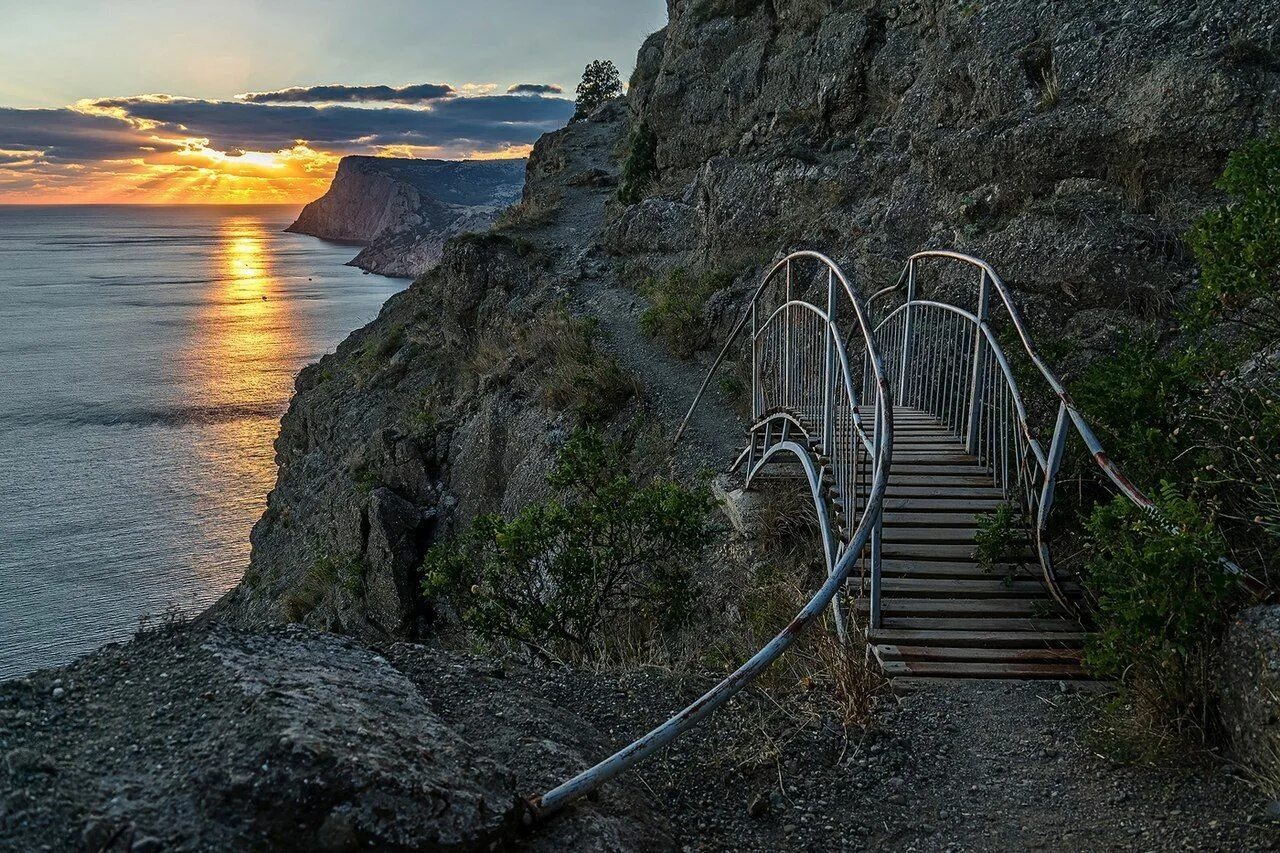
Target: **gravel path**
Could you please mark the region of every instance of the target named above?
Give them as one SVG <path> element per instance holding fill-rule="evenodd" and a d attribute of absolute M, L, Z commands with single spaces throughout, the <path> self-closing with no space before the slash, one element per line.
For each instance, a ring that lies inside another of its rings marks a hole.
<path fill-rule="evenodd" d="M 599 802 L 580 805 L 556 820 L 581 821 L 590 810 L 606 810 L 621 789 L 646 795 L 650 806 L 663 816 L 679 850 L 731 850 L 1255 850 L 1280 849 L 1280 825 L 1265 819 L 1260 796 L 1235 778 L 1227 766 L 1204 760 L 1177 767 L 1158 768 L 1117 764 L 1096 752 L 1090 730 L 1100 697 L 1062 691 L 1058 683 L 964 682 L 923 686 L 901 697 L 887 696 L 870 729 L 846 731 L 835 718 L 802 696 L 777 704 L 758 694 L 743 695 L 665 752 L 606 790 Z M 610 677 L 577 672 L 515 671 L 489 681 L 457 680 L 443 687 L 421 666 L 409 668 L 442 716 L 474 738 L 494 737 L 475 717 L 476 692 L 520 690 L 587 721 L 617 748 L 662 720 L 663 714 L 696 697 L 710 681 L 652 672 Z M 548 722 L 508 706 L 505 722 L 536 743 Z M 515 768 L 532 793 L 560 780 L 543 768 Z"/>

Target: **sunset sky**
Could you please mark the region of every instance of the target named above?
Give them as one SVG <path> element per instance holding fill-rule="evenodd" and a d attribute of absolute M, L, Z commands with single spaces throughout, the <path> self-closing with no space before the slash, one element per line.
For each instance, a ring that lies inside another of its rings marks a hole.
<path fill-rule="evenodd" d="M 165 2 L 0 2 L 0 203 L 126 203 L 305 202 L 323 193 L 340 156 L 352 153 L 444 158 L 521 156 L 541 133 L 563 126 L 572 112 L 573 88 L 589 59 L 613 59 L 626 79 L 642 38 L 665 24 L 664 0 L 521 0 L 315 2 L 226 0 L 212 5 Z"/>

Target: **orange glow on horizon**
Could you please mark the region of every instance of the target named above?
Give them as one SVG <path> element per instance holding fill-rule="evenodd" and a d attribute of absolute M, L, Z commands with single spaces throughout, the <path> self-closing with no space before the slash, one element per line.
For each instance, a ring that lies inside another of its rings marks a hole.
<path fill-rule="evenodd" d="M 0 204 L 305 204 L 325 194 L 342 155 L 313 149 L 300 140 L 293 148 L 276 151 L 221 151 L 208 147 L 206 139 L 157 139 L 157 151 L 141 159 L 82 164 L 47 165 L 37 183 L 18 182 L 27 175 L 11 167 L 29 165 L 30 160 L 0 165 Z M 491 159 L 529 156 L 532 144 L 491 151 L 454 152 L 435 149 L 400 147 L 381 149 L 378 156 L 454 159 Z M 21 156 L 38 159 L 43 152 L 23 152 Z"/>

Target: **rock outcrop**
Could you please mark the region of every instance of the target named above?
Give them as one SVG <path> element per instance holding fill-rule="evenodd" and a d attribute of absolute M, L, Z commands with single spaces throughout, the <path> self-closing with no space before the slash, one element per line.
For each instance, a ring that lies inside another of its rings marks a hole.
<path fill-rule="evenodd" d="M 453 161 L 357 156 L 343 157 L 328 192 L 305 207 L 288 231 L 365 246 L 349 264 L 383 275 L 413 278 L 438 264 L 444 241 L 459 234 L 486 231 L 499 213 L 520 197 L 525 163 L 522 159 Z"/>
<path fill-rule="evenodd" d="M 1280 605 L 1262 605 L 1247 609 L 1239 614 L 1229 628 L 1221 651 L 1219 693 L 1222 722 L 1238 760 L 1269 779 L 1280 779 Z"/>
<path fill-rule="evenodd" d="M 481 851 L 512 848 L 523 825 L 526 794 L 604 750 L 608 741 L 585 720 L 514 683 L 489 675 L 468 658 L 406 645 L 395 647 L 393 660 L 346 638 L 295 626 L 258 634 L 173 627 L 156 628 L 124 646 L 110 646 L 68 667 L 0 684 L 0 848 L 7 850 L 172 851 L 247 850 L 318 851 Z M 664 833 L 635 801 L 636 794 L 622 787 L 611 794 L 603 810 L 583 810 L 542 835 L 529 849 L 672 849 Z M 562 735 L 547 731 L 532 750 L 527 744 L 529 726 L 554 719 Z"/>
<path fill-rule="evenodd" d="M 1089 346 L 1097 334 L 1160 315 L 1195 275 L 1180 238 L 1194 218 L 1217 199 L 1214 183 L 1230 150 L 1280 123 L 1280 10 L 1275 2 L 1048 3 L 1031 0 L 927 3 L 860 0 L 670 0 L 670 25 L 644 43 L 627 97 L 632 109 L 657 135 L 658 195 L 618 219 L 610 243 L 620 254 L 635 255 L 648 246 L 674 246 L 673 230 L 693 245 L 690 256 L 731 267 L 785 247 L 815 247 L 835 257 L 871 292 L 894 281 L 905 256 L 924 248 L 953 248 L 990 259 L 1016 291 L 1038 332 L 1066 334 Z"/>
<path fill-rule="evenodd" d="M 559 198 L 565 213 L 532 230 L 467 236 L 447 242 L 440 265 L 388 301 L 377 319 L 344 341 L 335 352 L 301 371 L 275 446 L 279 473 L 265 513 L 253 530 L 251 564 L 242 583 L 217 604 L 212 616 L 249 629 L 294 621 L 367 638 L 420 636 L 428 612 L 419 592 L 423 553 L 440 532 L 464 526 L 480 512 L 513 511 L 545 493 L 544 476 L 571 427 L 572 413 L 548 409 L 539 388 L 555 357 L 557 326 L 542 327 L 539 318 L 558 310 L 583 248 L 598 236 L 608 186 L 569 187 L 571 177 L 609 157 L 626 132 L 626 112 L 616 102 L 589 121 L 578 122 L 539 141 L 529 169 L 533 199 Z"/>

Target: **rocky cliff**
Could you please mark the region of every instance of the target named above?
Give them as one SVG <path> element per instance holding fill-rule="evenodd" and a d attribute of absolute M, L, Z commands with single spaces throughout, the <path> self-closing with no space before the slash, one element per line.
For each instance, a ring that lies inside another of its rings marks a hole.
<path fill-rule="evenodd" d="M 319 560 L 357 561 L 371 572 L 367 601 L 346 606 L 349 621 L 411 631 L 417 563 L 443 520 L 464 523 L 479 510 L 510 510 L 539 492 L 539 476 L 570 417 L 533 392 L 524 371 L 546 370 L 524 354 L 497 351 L 551 305 L 592 317 L 619 361 L 639 377 L 660 416 L 679 412 L 700 374 L 637 333 L 643 276 L 678 266 L 727 270 L 730 286 L 706 302 L 706 323 L 723 328 L 735 314 L 735 294 L 752 285 L 763 262 L 784 249 L 815 247 L 836 257 L 868 291 L 893 281 L 905 256 L 923 247 L 957 248 L 988 258 L 1004 273 L 1037 335 L 1072 338 L 1085 357 L 1134 323 L 1160 321 L 1195 276 L 1180 236 L 1197 215 L 1219 199 L 1213 184 L 1230 149 L 1280 121 L 1280 64 L 1274 3 L 1055 4 L 1018 0 L 975 4 L 730 0 L 671 0 L 669 26 L 644 42 L 626 101 L 539 140 L 530 160 L 520 210 L 502 233 L 446 244 L 442 265 L 388 304 L 381 317 L 303 374 L 277 444 L 280 479 L 254 535 L 253 564 L 232 610 L 252 620 L 280 621 L 291 611 L 282 602 L 345 597 L 334 585 L 309 581 Z M 655 136 L 658 172 L 641 202 L 625 207 L 613 199 L 628 133 L 642 121 Z M 732 415 L 713 401 L 684 451 L 692 464 L 717 463 L 731 451 Z M 498 381 L 483 360 L 511 363 Z"/>
<path fill-rule="evenodd" d="M 486 230 L 500 211 L 518 199 L 524 178 L 524 159 L 452 161 L 350 156 L 341 161 L 329 190 L 319 199 L 307 205 L 287 231 L 365 246 L 350 264 L 386 276 L 413 277 L 438 264 L 444 241 L 455 235 Z"/>
<path fill-rule="evenodd" d="M 1279 123 L 1276 4 L 1048 2 L 761 2 L 757 0 L 671 0 L 671 25 L 645 42 L 628 96 L 631 109 L 655 130 L 661 180 L 652 198 L 626 211 L 613 229 L 611 247 L 625 255 L 673 244 L 713 263 L 731 263 L 755 248 L 813 246 L 838 258 L 872 291 L 894 279 L 905 255 L 924 247 L 947 247 L 989 258 L 1017 291 L 1033 323 L 1051 331 L 1061 329 L 1088 344 L 1115 326 L 1161 316 L 1193 275 L 1180 235 L 1216 196 L 1213 185 L 1229 150 Z"/>
<path fill-rule="evenodd" d="M 123 664 L 87 661 L 69 698 L 108 696 L 105 706 L 66 710 L 49 673 L 12 688 L 10 728 L 13 802 L 0 811 L 0 827 L 30 827 L 48 790 L 100 790 L 84 781 L 117 778 L 98 766 L 56 787 L 62 760 L 42 760 L 46 729 L 75 720 L 86 726 L 127 700 L 174 720 L 202 719 L 193 698 L 159 691 L 173 672 L 206 675 L 221 712 L 234 716 L 259 695 L 262 734 L 210 788 L 236 805 L 268 771 L 245 770 L 262 758 L 326 770 L 356 760 L 336 719 L 285 716 L 346 688 L 357 702 L 384 691 L 418 720 L 410 731 L 441 742 L 441 755 L 405 753 L 410 778 L 432 783 L 453 761 L 468 764 L 455 794 L 477 823 L 470 847 L 509 836 L 515 791 L 529 792 L 635 734 L 699 689 L 587 672 L 529 671 L 518 677 L 402 643 L 383 646 L 385 657 L 281 623 L 297 622 L 381 644 L 433 637 L 432 614 L 419 592 L 423 550 L 485 511 L 511 512 L 544 494 L 543 476 L 584 399 L 605 403 L 597 420 L 608 430 L 643 409 L 662 430 L 681 416 L 704 365 L 676 358 L 639 332 L 643 279 L 677 267 L 726 271 L 727 286 L 707 300 L 701 320 L 722 330 L 768 259 L 780 251 L 813 246 L 836 257 L 867 291 L 892 282 L 905 255 L 924 247 L 960 248 L 989 258 L 1018 292 L 1037 334 L 1075 337 L 1087 352 L 1135 322 L 1162 322 L 1195 273 L 1179 238 L 1189 221 L 1219 199 L 1213 184 L 1229 149 L 1280 122 L 1280 2 L 918 2 L 868 0 L 671 0 L 669 26 L 644 42 L 628 96 L 537 142 L 519 205 L 500 229 L 446 241 L 439 265 L 387 303 L 379 317 L 300 375 L 276 445 L 279 479 L 253 535 L 253 558 L 244 580 L 206 618 L 216 633 L 157 651 L 128 646 Z M 1082 706 L 1025 689 L 968 687 L 932 703 L 911 703 L 859 742 L 822 711 L 771 715 L 747 697 L 653 765 L 570 815 L 627 814 L 575 848 L 832 849 L 851 842 L 886 848 L 1263 847 L 1267 832 L 1240 806 L 1251 798 L 1216 770 L 1141 771 L 1096 760 Z M 373 801 L 401 802 L 403 782 L 371 770 L 357 793 L 332 772 L 313 790 L 301 772 L 278 804 L 301 811 L 300 845 L 336 832 L 335 849 L 385 841 L 395 827 Z M 676 453 L 674 470 L 729 463 L 741 434 L 726 395 L 714 393 Z M 629 134 L 643 122 L 656 140 L 657 173 L 637 204 L 622 206 L 614 196 Z M 366 229 L 329 233 L 358 240 L 412 196 L 382 176 L 374 193 L 350 189 Z M 154 824 L 147 800 L 131 788 L 123 800 L 90 803 L 110 816 L 107 827 Z M 635 379 L 622 394 L 588 381 L 592 347 Z M 375 702 L 360 720 L 372 730 L 406 725 L 400 710 Z M 293 668 L 337 673 L 320 685 L 283 677 L 283 690 L 258 687 Z M 581 318 L 595 332 L 590 347 L 563 347 Z M 305 737 L 294 750 L 296 729 L 333 726 L 333 742 Z M 476 755 L 436 729 L 437 717 L 464 735 Z M 524 768 L 518 785 L 485 758 Z M 235 839 L 254 843 L 276 827 L 254 826 Z M 57 812 L 64 824 L 83 819 L 83 803 Z M 265 647 L 224 626 L 277 638 Z M 400 835 L 404 849 L 445 845 Z M 186 785 L 180 774 L 148 785 Z M 578 731 L 584 719 L 608 735 Z M 415 820 L 405 831 L 436 832 Z"/>

